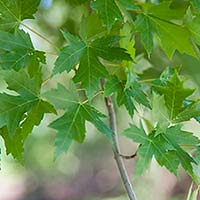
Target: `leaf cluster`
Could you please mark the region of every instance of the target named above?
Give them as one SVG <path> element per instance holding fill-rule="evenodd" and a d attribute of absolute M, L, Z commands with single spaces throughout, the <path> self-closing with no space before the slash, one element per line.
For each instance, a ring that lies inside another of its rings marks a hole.
<path fill-rule="evenodd" d="M 177 175 L 178 166 L 182 166 L 197 183 L 199 180 L 197 170 L 199 163 L 199 140 L 192 132 L 184 131 L 181 124 L 194 118 L 198 123 L 200 120 L 200 110 L 199 99 L 195 97 L 195 89 L 188 88 L 184 76 L 181 76 L 178 69 L 167 68 L 159 77 L 155 77 L 154 81 L 142 80 L 137 70 L 137 56 L 140 56 L 136 47 L 142 46 L 145 50 L 143 57 L 151 63 L 151 57 L 155 50 L 162 50 L 169 60 L 178 52 L 199 59 L 200 31 L 200 9 L 198 1 L 194 0 L 185 2 L 181 1 L 177 7 L 176 1 L 160 1 L 156 3 L 127 0 L 88 0 L 64 1 L 74 7 L 82 5 L 84 9 L 88 9 L 87 13 L 83 15 L 76 34 L 65 31 L 61 31 L 65 42 L 59 50 L 55 63 L 50 75 L 49 81 L 63 72 L 67 72 L 70 77 L 69 88 L 58 80 L 57 88 L 51 88 L 47 90 L 43 86 L 43 78 L 44 72 L 43 67 L 46 63 L 46 52 L 35 49 L 29 34 L 24 31 L 23 27 L 28 28 L 48 42 L 43 36 L 27 26 L 23 20 L 34 19 L 40 0 L 0 0 L 0 76 L 7 86 L 0 94 L 0 133 L 5 143 L 7 154 L 11 153 L 18 161 L 23 162 L 23 148 L 27 137 L 32 131 L 34 127 L 39 125 L 47 112 L 58 116 L 48 126 L 57 131 L 55 142 L 55 158 L 68 150 L 73 141 L 83 143 L 86 136 L 86 122 L 92 123 L 98 131 L 102 133 L 111 141 L 113 133 L 105 122 L 107 116 L 97 109 L 93 100 L 99 95 L 102 99 L 109 96 L 113 99 L 117 108 L 124 105 L 131 119 L 137 114 L 143 122 L 145 117 L 141 115 L 141 111 L 152 116 L 152 122 L 149 122 L 151 131 L 147 131 L 141 123 L 139 128 L 132 123 L 122 134 L 139 144 L 137 154 L 139 159 L 136 165 L 136 172 L 139 176 L 145 171 L 154 156 L 160 166 L 165 166 L 168 170 Z M 191 152 L 197 152 L 197 158 L 192 156 Z"/>

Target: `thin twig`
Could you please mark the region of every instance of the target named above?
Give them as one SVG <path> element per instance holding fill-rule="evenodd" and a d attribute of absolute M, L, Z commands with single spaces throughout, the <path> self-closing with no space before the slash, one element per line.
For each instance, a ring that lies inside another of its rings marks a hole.
<path fill-rule="evenodd" d="M 119 156 L 120 156 L 124 159 L 131 159 L 136 157 L 137 155 L 137 153 L 135 153 L 131 155 L 125 155 L 119 154 Z"/>
<path fill-rule="evenodd" d="M 93 99 L 100 94 L 101 94 L 105 91 L 102 90 L 98 90 L 100 91 L 97 91 L 91 99 Z M 80 103 L 83 104 L 90 102 L 89 101 L 89 99 L 87 99 L 82 102 Z"/>
<path fill-rule="evenodd" d="M 128 195 L 130 200 L 136 200 L 136 196 L 134 191 L 126 169 L 122 158 L 120 155 L 121 154 L 120 151 L 119 143 L 117 133 L 117 129 L 115 112 L 113 104 L 111 97 L 107 96 L 109 97 L 105 97 L 105 102 L 109 115 L 110 128 L 113 130 L 113 134 L 112 138 L 113 142 L 113 151 L 114 155 L 123 183 Z M 101 81 L 102 89 L 105 82 L 103 78 Z"/>
<path fill-rule="evenodd" d="M 43 87 L 46 83 L 47 85 L 47 83 L 51 78 L 51 76 L 49 77 L 42 82 L 42 85 Z"/>

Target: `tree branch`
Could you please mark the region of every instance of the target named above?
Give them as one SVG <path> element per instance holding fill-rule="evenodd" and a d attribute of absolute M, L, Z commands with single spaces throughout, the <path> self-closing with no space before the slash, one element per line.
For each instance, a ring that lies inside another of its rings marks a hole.
<path fill-rule="evenodd" d="M 109 115 L 110 128 L 113 130 L 113 134 L 112 138 L 113 142 L 113 149 L 114 157 L 116 161 L 123 183 L 128 195 L 130 200 L 136 200 L 136 196 L 131 184 L 131 182 L 128 176 L 123 160 L 121 156 L 118 138 L 117 133 L 116 117 L 114 108 L 113 103 L 111 97 L 105 97 L 105 102 Z M 101 80 L 101 83 L 103 89 L 104 81 L 105 80 Z"/>
<path fill-rule="evenodd" d="M 118 155 L 125 159 L 131 159 L 136 157 L 137 155 L 137 153 L 135 153 L 131 155 L 126 155 L 120 154 Z"/>

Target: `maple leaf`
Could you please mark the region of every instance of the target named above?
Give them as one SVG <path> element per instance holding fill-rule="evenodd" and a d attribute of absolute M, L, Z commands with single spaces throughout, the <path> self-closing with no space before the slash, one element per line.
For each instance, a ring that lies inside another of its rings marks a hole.
<path fill-rule="evenodd" d="M 65 111 L 64 115 L 63 115 L 51 123 L 49 127 L 56 129 L 58 132 L 55 141 L 55 146 L 56 148 L 55 153 L 55 157 L 58 157 L 62 153 L 67 151 L 73 140 L 74 140 L 80 143 L 84 141 L 86 132 L 85 123 L 87 121 L 91 122 L 98 130 L 104 134 L 110 139 L 112 135 L 112 131 L 105 124 L 101 119 L 102 117 L 105 118 L 106 116 L 101 113 L 93 107 L 87 103 L 82 104 L 79 99 L 73 84 L 72 82 L 69 91 L 63 86 L 59 83 L 57 88 L 49 91 L 43 94 L 43 96 L 53 103 L 57 108 L 64 109 Z"/>
<path fill-rule="evenodd" d="M 186 101 L 185 100 L 185 105 L 183 111 L 179 113 L 173 121 L 176 123 L 180 123 L 181 122 L 190 120 L 192 118 L 196 119 L 199 123 L 200 110 L 199 103 L 199 101 L 190 102 Z"/>
<path fill-rule="evenodd" d="M 6 149 L 6 153 L 7 155 L 10 154 L 21 163 L 23 163 L 23 153 L 24 149 L 23 146 L 23 142 L 21 134 L 18 130 L 12 139 L 11 137 L 10 137 L 8 133 L 8 131 L 6 127 L 4 127 L 0 129 L 0 134 L 2 137 L 4 141 Z"/>
<path fill-rule="evenodd" d="M 199 33 L 200 29 L 200 16 L 195 16 L 195 18 L 192 14 L 192 12 L 190 8 L 188 8 L 188 9 L 185 16 L 185 24 L 189 31 L 191 35 L 193 40 L 199 45 L 200 45 L 200 37 Z"/>
<path fill-rule="evenodd" d="M 68 90 L 61 84 L 59 82 L 56 89 L 52 89 L 42 94 L 43 97 L 46 98 L 55 105 L 56 108 L 61 109 L 65 109 L 69 108 L 75 104 L 77 104 L 79 101 L 78 94 L 77 94 L 75 85 L 71 82 Z"/>
<path fill-rule="evenodd" d="M 104 96 L 108 96 L 115 92 L 117 93 L 117 102 L 118 106 L 125 105 L 125 106 L 131 117 L 133 116 L 135 108 L 132 98 L 137 102 L 149 108 L 151 108 L 149 102 L 146 97 L 145 93 L 142 91 L 141 86 L 137 81 L 136 79 L 132 77 L 128 72 L 127 75 L 127 82 L 121 81 L 115 76 L 114 76 L 108 80 L 105 84 L 104 89 Z"/>
<path fill-rule="evenodd" d="M 140 128 L 137 127 L 133 125 L 130 125 L 130 128 L 126 129 L 122 134 L 127 137 L 138 143 L 140 143 L 140 145 L 137 151 L 137 155 L 139 156 L 139 159 L 136 165 L 136 170 L 135 175 L 138 176 L 142 175 L 149 165 L 153 157 L 154 154 L 156 156 L 155 157 L 161 166 L 164 165 L 172 172 L 175 174 L 177 173 L 177 169 L 180 162 L 176 159 L 170 160 L 174 155 L 172 151 L 167 151 L 167 149 L 165 149 L 166 145 L 166 141 L 161 138 L 160 137 L 155 135 L 155 131 L 148 135 L 147 136 L 142 126 L 142 124 L 140 124 Z"/>
<path fill-rule="evenodd" d="M 55 67 L 54 67 L 52 75 L 54 75 L 58 73 L 60 73 L 66 70 L 68 72 L 78 63 L 86 48 L 86 44 L 76 37 L 68 33 L 63 33 L 69 44 L 61 50 L 60 54 L 55 63 Z"/>
<path fill-rule="evenodd" d="M 161 46 L 163 50 L 164 50 L 168 57 L 172 58 L 173 55 L 176 49 L 181 53 L 185 53 L 192 56 L 197 57 L 196 53 L 190 40 L 190 34 L 187 29 L 187 28 L 179 24 L 174 23 L 172 20 L 182 19 L 183 15 L 184 15 L 185 9 L 181 9 L 177 10 L 169 8 L 170 4 L 169 2 L 163 2 L 158 5 L 151 4 L 146 10 L 144 14 L 143 13 L 137 16 L 135 23 L 137 31 L 140 31 L 141 35 L 142 42 L 149 56 L 153 49 L 153 39 L 154 35 L 156 35 Z M 161 9 L 164 12 L 160 12 Z"/>
<path fill-rule="evenodd" d="M 44 52 L 39 51 L 35 50 L 32 44 L 29 34 L 24 32 L 23 30 L 18 30 L 14 32 L 16 33 L 9 33 L 1 31 L 0 32 L 0 51 L 1 49 L 0 56 L 0 68 L 8 70 L 9 69 L 13 69 L 18 70 L 22 68 L 28 67 L 30 68 L 34 66 L 34 70 L 37 71 L 38 66 L 39 68 L 39 63 L 45 63 L 45 59 Z"/>
<path fill-rule="evenodd" d="M 88 97 L 91 98 L 95 92 L 95 91 L 99 90 L 100 86 L 99 79 L 103 77 L 107 77 L 108 75 L 108 73 L 104 66 L 101 64 L 97 57 L 92 49 L 93 48 L 87 48 L 86 52 L 84 53 L 82 58 L 81 58 L 79 67 L 77 72 L 73 80 L 77 83 L 80 82 L 82 83 L 83 88 L 85 88 Z"/>
<path fill-rule="evenodd" d="M 194 90 L 193 89 L 185 88 L 183 86 L 183 81 L 181 81 L 178 75 L 177 71 L 174 72 L 174 73 L 167 82 L 165 86 L 154 85 L 154 87 L 160 94 L 164 95 L 165 103 L 169 113 L 169 119 L 171 120 L 175 119 L 177 115 L 185 109 L 185 108 L 183 105 L 184 100 L 194 92 Z"/>
<path fill-rule="evenodd" d="M 154 93 L 153 93 L 152 110 L 152 115 L 155 121 L 156 120 L 159 124 L 161 129 L 165 129 L 164 130 L 170 125 L 171 121 L 170 119 L 168 110 L 165 104 L 164 96 L 162 94 L 162 96 L 158 94 Z"/>
<path fill-rule="evenodd" d="M 40 0 L 14 0 L 16 1 L 10 0 L 0 0 L 0 14 L 1 12 L 0 19 L 0 30 L 8 30 L 8 31 L 12 30 L 20 24 L 22 20 L 27 19 L 34 19 L 33 15 L 37 10 L 38 5 L 39 7 Z"/>
<path fill-rule="evenodd" d="M 109 96 L 113 94 L 115 92 L 117 92 L 117 103 L 119 106 L 124 105 L 125 105 L 126 108 L 131 117 L 132 117 L 134 113 L 135 107 L 131 98 L 131 95 L 129 90 L 127 89 L 125 89 L 125 83 L 121 82 L 116 76 L 114 76 L 111 78 L 105 83 L 104 88 L 104 96 Z"/>
<path fill-rule="evenodd" d="M 98 79 L 108 77 L 108 73 L 103 64 L 100 62 L 98 56 L 108 60 L 112 59 L 113 60 L 131 60 L 130 56 L 125 49 L 120 48 L 116 47 L 113 47 L 120 38 L 114 36 L 108 37 L 104 37 L 94 40 L 91 44 L 87 44 L 76 37 L 68 33 L 62 33 L 67 40 L 69 44 L 62 50 L 60 54 L 55 63 L 55 66 L 53 71 L 53 75 L 63 72 L 66 69 L 68 73 L 73 67 L 73 66 L 79 63 L 79 67 L 73 79 L 76 83 L 81 81 L 83 88 L 87 89 L 86 90 L 87 96 L 92 99 L 93 94 L 98 90 L 100 86 Z M 108 58 L 108 51 L 110 56 Z"/>
<path fill-rule="evenodd" d="M 120 37 L 112 36 L 108 36 L 110 37 L 104 37 L 97 39 L 92 43 L 92 47 L 95 51 L 97 55 L 106 60 L 111 61 L 121 61 L 125 60 L 128 61 L 132 61 L 132 59 L 130 55 L 126 52 L 126 49 L 118 47 L 113 47 L 118 41 L 119 43 Z"/>
<path fill-rule="evenodd" d="M 178 158 L 182 166 L 190 175 L 192 177 L 195 179 L 197 179 L 196 178 L 193 171 L 192 164 L 193 163 L 195 163 L 195 160 L 185 151 L 180 147 L 185 145 L 188 146 L 197 146 L 199 143 L 199 139 L 192 134 L 192 133 L 184 131 L 181 130 L 181 126 L 173 126 L 169 128 L 168 128 L 165 133 L 161 134 L 164 139 L 173 147 L 176 152 Z"/>
<path fill-rule="evenodd" d="M 99 38 L 103 37 L 107 31 L 106 27 L 103 26 L 101 21 L 96 13 L 92 13 L 92 14 L 84 18 L 83 19 L 80 24 L 80 27 L 79 34 L 83 41 L 90 41 Z"/>
<path fill-rule="evenodd" d="M 152 52 L 153 48 L 153 39 L 154 27 L 152 23 L 149 18 L 145 15 L 141 14 L 142 15 L 138 15 L 135 22 L 135 26 L 136 30 L 140 31 L 141 35 L 141 39 L 145 49 L 146 49 L 146 50 L 148 54 L 149 57 Z"/>
<path fill-rule="evenodd" d="M 41 72 L 39 71 L 31 78 L 25 70 L 21 70 L 18 72 L 12 70 L 8 71 L 1 71 L 0 75 L 1 75 L 8 85 L 7 89 L 15 91 L 17 95 L 12 95 L 5 93 L 0 93 L 0 112 L 0 126 L 3 139 L 4 138 L 7 149 L 7 153 L 12 153 L 13 157 L 17 159 L 22 162 L 23 145 L 25 140 L 30 132 L 32 131 L 33 127 L 39 125 L 45 113 L 56 113 L 55 108 L 47 102 L 43 101 L 40 97 L 40 89 L 42 81 L 41 76 Z"/>
<path fill-rule="evenodd" d="M 139 159 L 136 165 L 136 175 L 141 175 L 146 170 L 150 163 L 154 155 L 160 165 L 165 167 L 176 175 L 177 175 L 177 168 L 180 163 L 184 169 L 193 177 L 195 177 L 192 168 L 192 163 L 195 163 L 194 159 L 181 147 L 190 145 L 194 146 L 199 144 L 199 139 L 189 132 L 183 131 L 181 130 L 181 126 L 174 126 L 166 129 L 166 131 L 164 132 L 158 128 L 155 130 L 153 130 L 148 136 L 145 132 L 141 123 L 139 128 L 134 125 L 130 125 L 130 128 L 126 129 L 122 134 L 127 137 L 140 144 L 137 153 Z"/>

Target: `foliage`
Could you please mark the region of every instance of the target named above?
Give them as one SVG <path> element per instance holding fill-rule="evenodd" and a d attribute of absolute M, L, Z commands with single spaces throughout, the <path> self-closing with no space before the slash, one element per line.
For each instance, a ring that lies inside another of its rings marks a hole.
<path fill-rule="evenodd" d="M 71 80 L 68 88 L 59 82 L 55 88 L 45 91 L 43 77 L 44 73 L 43 67 L 46 62 L 46 53 L 35 49 L 30 37 L 22 28 L 25 27 L 37 34 L 34 30 L 27 26 L 23 20 L 35 18 L 40 1 L 24 0 L 0 0 L 0 77 L 7 84 L 7 88 L 0 93 L 0 133 L 5 143 L 7 154 L 12 154 L 14 158 L 23 163 L 23 149 L 26 139 L 35 126 L 39 125 L 46 113 L 59 115 L 49 126 L 57 131 L 55 142 L 55 158 L 69 149 L 73 141 L 83 143 L 86 136 L 86 121 L 91 123 L 111 141 L 113 133 L 104 120 L 107 116 L 98 110 L 93 100 L 98 96 L 105 97 L 110 96 L 116 104 L 116 110 L 120 106 L 125 106 L 131 118 L 136 115 L 143 121 L 140 110 L 152 116 L 148 123 L 154 128 L 146 131 L 145 124 L 141 122 L 139 127 L 133 123 L 121 134 L 138 143 L 136 171 L 136 175 L 142 175 L 148 167 L 154 156 L 160 166 L 164 166 L 171 172 L 177 175 L 179 166 L 183 167 L 196 183 L 200 183 L 198 169 L 200 163 L 198 159 L 192 155 L 199 154 L 200 139 L 190 131 L 184 131 L 184 122 L 194 119 L 199 123 L 200 115 L 200 107 L 196 92 L 199 88 L 192 88 L 179 67 L 165 65 L 160 67 L 156 75 L 152 68 L 146 69 L 144 65 L 138 69 L 139 63 L 137 59 L 143 51 L 143 61 L 151 62 L 155 52 L 161 52 L 165 59 L 169 61 L 174 59 L 177 55 L 182 56 L 186 54 L 192 59 L 196 60 L 200 59 L 199 47 L 200 43 L 200 7 L 197 0 L 189 1 L 156 1 L 156 3 L 127 0 L 88 0 L 64 1 L 74 7 L 82 6 L 87 12 L 82 17 L 78 29 L 75 34 L 62 28 L 62 36 L 65 40 L 65 44 L 59 48 L 59 52 L 52 71 L 49 77 L 49 81 L 65 71 L 69 74 Z M 143 79 L 149 74 L 154 79 Z M 43 40 L 50 41 L 42 36 Z"/>

